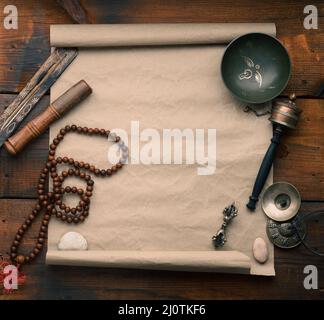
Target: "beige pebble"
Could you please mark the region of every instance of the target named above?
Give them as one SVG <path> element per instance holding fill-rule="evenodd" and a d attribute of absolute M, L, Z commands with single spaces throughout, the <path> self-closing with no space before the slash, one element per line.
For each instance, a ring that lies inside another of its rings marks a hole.
<path fill-rule="evenodd" d="M 61 238 L 58 244 L 58 249 L 61 250 L 87 250 L 88 246 L 87 241 L 80 233 L 74 232 L 66 232 Z"/>
<path fill-rule="evenodd" d="M 268 260 L 269 254 L 267 245 L 263 238 L 259 237 L 255 239 L 253 246 L 253 255 L 256 261 L 257 261 L 262 264 L 266 262 Z"/>

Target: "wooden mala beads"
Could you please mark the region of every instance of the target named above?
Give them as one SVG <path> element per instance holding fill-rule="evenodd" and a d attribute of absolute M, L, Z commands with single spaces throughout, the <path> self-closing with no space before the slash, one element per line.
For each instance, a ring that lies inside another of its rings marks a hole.
<path fill-rule="evenodd" d="M 75 125 L 70 126 L 68 125 L 61 129 L 49 147 L 49 153 L 47 162 L 40 175 L 37 188 L 38 200 L 34 208 L 22 225 L 18 230 L 10 249 L 10 254 L 11 260 L 19 266 L 29 262 L 36 258 L 43 248 L 47 234 L 49 221 L 54 216 L 66 223 L 80 223 L 84 221 L 89 214 L 90 203 L 90 199 L 93 193 L 94 183 L 89 172 L 99 177 L 109 177 L 119 171 L 123 166 L 126 160 L 125 156 L 115 165 L 108 169 L 100 169 L 92 165 L 66 157 L 55 157 L 56 150 L 58 146 L 63 140 L 67 133 L 74 132 L 79 134 L 94 135 L 109 138 L 114 142 L 118 143 L 125 155 L 125 146 L 118 136 L 108 130 L 95 128 L 80 127 Z M 33 223 L 36 218 L 42 211 L 44 213 L 35 247 L 30 253 L 26 255 L 18 253 L 19 247 L 26 232 Z M 67 186 L 63 187 L 64 180 L 72 176 L 77 177 L 86 183 L 86 189 Z M 76 194 L 80 199 L 76 207 L 71 208 L 63 202 L 63 196 L 67 194 Z M 49 175 L 52 180 L 52 192 L 45 192 L 45 186 Z M 70 168 L 59 173 L 57 169 L 60 164 L 68 166 Z"/>

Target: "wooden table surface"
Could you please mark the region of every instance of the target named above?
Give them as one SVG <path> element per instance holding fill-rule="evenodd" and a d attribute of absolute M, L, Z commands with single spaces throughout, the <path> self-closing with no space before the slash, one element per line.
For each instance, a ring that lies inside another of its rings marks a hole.
<path fill-rule="evenodd" d="M 288 134 L 284 139 L 276 158 L 274 173 L 276 181 L 283 180 L 291 182 L 300 190 L 303 200 L 301 213 L 324 207 L 324 100 L 315 97 L 315 92 L 324 80 L 324 6 L 323 1 L 311 1 L 319 10 L 319 30 L 307 30 L 303 29 L 303 9 L 310 1 L 266 1 L 244 0 L 240 1 L 184 0 L 126 0 L 94 1 L 80 1 L 86 15 L 79 18 L 91 23 L 154 23 L 197 22 L 276 22 L 278 36 L 288 50 L 293 64 L 292 76 L 284 95 L 294 92 L 299 96 L 297 102 L 304 110 L 297 130 Z M 292 250 L 275 249 L 275 259 L 276 277 L 258 277 L 239 275 L 107 269 L 93 268 L 44 266 L 44 254 L 34 263 L 25 268 L 27 283 L 11 295 L 0 295 L 0 299 L 225 299 L 271 299 L 324 298 L 324 258 L 315 257 L 301 246 Z M 27 0 L 0 0 L 0 113 L 6 107 L 31 77 L 50 53 L 49 40 L 49 28 L 50 24 L 75 23 L 70 15 L 55 1 Z M 4 149 L 0 149 L 0 254 L 5 255 L 18 227 L 35 202 L 38 174 L 46 159 L 48 147 L 48 132 L 27 147 L 25 151 L 16 158 L 9 156 Z M 324 250 L 324 219 L 315 218 L 312 222 L 309 234 L 313 245 Z M 8 3 L 18 7 L 18 30 L 6 30 L 3 26 L 3 9 Z M 317 265 L 319 277 L 318 290 L 306 290 L 303 285 L 305 265 Z M 50 96 L 45 96 L 27 120 L 31 118 L 47 105 Z M 36 239 L 31 231 L 27 246 Z"/>

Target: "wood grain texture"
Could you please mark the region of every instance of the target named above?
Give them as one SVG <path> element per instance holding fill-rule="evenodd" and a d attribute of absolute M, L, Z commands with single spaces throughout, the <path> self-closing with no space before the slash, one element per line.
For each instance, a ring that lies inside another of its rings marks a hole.
<path fill-rule="evenodd" d="M 274 165 L 274 179 L 277 181 L 287 181 L 295 185 L 299 190 L 303 199 L 309 201 L 324 200 L 324 121 L 324 99 L 298 99 L 296 103 L 303 109 L 299 122 L 295 130 L 286 130 L 279 148 Z"/>
<path fill-rule="evenodd" d="M 88 17 L 86 13 L 78 0 L 57 0 L 61 7 L 63 7 L 72 19 L 77 23 L 82 24 L 86 24 L 91 23 L 91 21 Z"/>
<path fill-rule="evenodd" d="M 20 123 L 46 93 L 76 56 L 78 51 L 75 49 L 56 48 L 44 63 L 28 82 L 22 91 L 17 96 L 14 100 L 5 110 L 0 116 L 0 135 L 2 139 L 8 138 L 16 130 Z"/>
<path fill-rule="evenodd" d="M 4 147 L 0 148 L 0 198 L 36 198 L 36 192 L 35 187 L 37 184 L 41 168 L 45 165 L 48 152 L 48 130 L 46 133 L 34 141 L 31 145 L 27 146 L 24 152 L 15 157 L 10 155 L 5 149 Z M 44 96 L 21 124 L 21 127 L 25 125 L 39 113 L 47 107 L 49 103 L 49 96 Z M 0 95 L 0 112 L 14 99 L 15 95 Z"/>
<path fill-rule="evenodd" d="M 12 155 L 16 155 L 22 151 L 28 143 L 42 134 L 49 128 L 51 124 L 60 118 L 66 113 L 90 95 L 92 91 L 91 87 L 83 80 L 81 80 L 71 87 L 48 106 L 44 111 L 40 113 L 19 130 L 7 139 L 7 140 L 4 144 L 5 149 Z"/>
<path fill-rule="evenodd" d="M 302 246 L 292 250 L 275 249 L 277 277 L 263 277 L 240 275 L 203 273 L 154 271 L 99 268 L 53 266 L 44 266 L 44 252 L 32 265 L 26 265 L 22 271 L 27 275 L 27 283 L 8 298 L 24 299 L 28 298 L 39 299 L 222 299 L 226 298 L 237 299 L 284 299 L 307 299 L 324 298 L 324 278 L 319 276 L 319 290 L 305 290 L 303 286 L 304 275 L 303 270 L 306 265 L 311 264 L 318 266 L 319 275 L 324 274 L 324 266 L 321 258 L 309 254 Z M 0 200 L 0 233 L 2 237 L 0 244 L 0 253 L 6 253 L 13 237 L 23 218 L 27 215 L 34 204 L 34 200 Z M 323 236 L 324 218 L 317 222 L 312 221 L 312 238 L 318 240 Z M 302 213 L 324 207 L 323 203 L 304 203 L 301 212 Z M 26 246 L 32 246 L 36 233 L 31 230 L 30 237 L 26 242 Z M 324 250 L 323 242 L 320 249 Z M 0 295 L 0 299 L 7 298 Z"/>
<path fill-rule="evenodd" d="M 16 6 L 18 11 L 18 30 L 13 29 L 9 30 L 4 29 L 2 22 L 5 16 L 2 9 L 8 4 L 8 1 L 0 0 L 0 19 L 1 23 L 0 28 L 0 93 L 20 92 L 50 54 L 49 39 L 49 28 L 50 24 L 61 23 L 71 23 L 71 20 L 60 6 L 54 0 L 50 1 L 18 0 L 10 3 Z"/>
<path fill-rule="evenodd" d="M 302 246 L 292 250 L 275 250 L 276 277 L 255 277 L 240 275 L 150 271 L 48 266 L 44 266 L 44 254 L 36 262 L 23 270 L 27 275 L 27 284 L 11 296 L 0 295 L 0 299 L 170 299 L 256 299 L 302 299 L 324 298 L 324 268 L 323 259 L 309 254 Z M 320 30 L 303 30 L 303 9 L 308 1 L 250 0 L 231 1 L 193 0 L 112 0 L 108 1 L 88 0 L 80 2 L 89 20 L 93 23 L 156 23 L 181 22 L 276 22 L 278 36 L 289 50 L 293 65 L 293 74 L 285 94 L 294 91 L 299 95 L 312 96 L 323 79 L 323 62 L 324 50 L 323 43 L 324 7 L 321 1 L 312 1 L 319 9 Z M 72 19 L 56 1 L 26 0 L 12 0 L 19 10 L 19 29 L 7 31 L 0 25 L 0 93 L 18 93 L 49 55 L 49 25 L 55 23 L 73 23 Z M 287 133 L 278 152 L 274 170 L 275 180 L 286 180 L 293 183 L 300 189 L 303 200 L 324 201 L 323 139 L 323 125 L 324 109 L 323 100 L 311 99 L 300 99 L 296 102 L 304 109 L 298 129 Z M 48 132 L 31 143 L 18 157 L 12 157 L 1 147 L 0 152 L 0 253 L 5 255 L 18 227 L 33 205 L 36 194 L 37 179 L 46 159 L 48 150 Z M 309 264 L 317 265 L 319 273 L 319 290 L 305 290 L 303 286 L 303 267 Z M 323 249 L 324 219 L 316 219 L 310 227 L 312 244 Z M 31 119 L 48 105 L 49 97 L 45 95 L 22 125 Z M 324 207 L 323 201 L 302 204 L 302 213 Z M 10 94 L 0 94 L 0 111 L 12 101 L 15 96 Z M 31 231 L 25 245 L 30 246 L 37 235 Z M 0 0 L 0 9 L 7 4 Z M 0 21 L 4 18 L 0 10 Z"/>
<path fill-rule="evenodd" d="M 324 49 L 322 45 L 324 35 L 323 27 L 317 30 L 304 30 L 303 25 L 303 7 L 310 3 L 306 1 L 273 1 L 261 0 L 257 1 L 247 0 L 234 1 L 224 0 L 220 1 L 212 0 L 151 0 L 123 1 L 114 0 L 108 1 L 90 0 L 80 2 L 86 13 L 87 18 L 93 23 L 152 23 L 205 22 L 276 22 L 278 36 L 288 50 L 292 60 L 293 70 L 291 80 L 285 93 L 295 91 L 297 95 L 313 95 L 323 80 L 324 61 L 323 63 Z M 19 92 L 29 78 L 33 75 L 49 53 L 49 24 L 73 23 L 73 19 L 68 14 L 55 0 L 50 1 L 32 0 L 15 0 L 14 4 L 18 7 L 19 17 L 19 30 L 6 30 L 0 27 L 0 92 Z M 311 3 L 318 6 L 319 14 L 319 25 L 324 26 L 324 6 L 322 1 L 316 0 Z M 0 21 L 3 21 L 3 11 L 0 9 Z M 5 1 L 0 0 L 0 4 Z"/>

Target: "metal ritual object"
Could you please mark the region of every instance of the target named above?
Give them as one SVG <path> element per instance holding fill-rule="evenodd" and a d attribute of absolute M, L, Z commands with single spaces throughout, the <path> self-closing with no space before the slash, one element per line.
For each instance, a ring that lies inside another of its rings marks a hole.
<path fill-rule="evenodd" d="M 302 241 L 306 236 L 306 227 L 304 221 L 297 215 L 292 219 L 287 221 L 281 222 L 276 221 L 269 219 L 267 223 L 266 229 L 268 237 L 271 242 L 278 247 L 286 249 L 294 248 L 295 247 L 302 243 Z"/>
<path fill-rule="evenodd" d="M 18 127 L 23 120 L 59 77 L 77 55 L 77 49 L 71 48 L 56 48 L 53 52 L 30 80 L 25 87 L 13 101 L 5 110 L 1 116 L 0 114 L 0 147 L 13 133 Z"/>
<path fill-rule="evenodd" d="M 296 231 L 301 240 L 301 242 L 307 250 L 311 252 L 313 254 L 322 257 L 324 257 L 324 253 L 323 251 L 319 251 L 318 246 L 315 247 L 309 243 L 303 238 L 303 234 L 302 233 L 300 234 L 299 230 L 298 225 L 294 227 Z M 319 209 L 319 210 L 312 211 L 303 216 L 303 220 L 305 223 L 307 227 L 307 234 L 309 234 L 310 229 L 312 229 L 309 225 L 309 219 L 314 216 L 318 216 L 317 219 L 319 219 L 319 217 L 322 217 L 324 213 L 324 211 L 323 209 Z"/>
<path fill-rule="evenodd" d="M 256 178 L 252 193 L 247 204 L 247 208 L 253 211 L 255 210 L 257 201 L 265 183 L 273 163 L 274 158 L 276 149 L 280 142 L 283 133 L 285 128 L 295 129 L 300 115 L 302 111 L 295 103 L 296 95 L 292 94 L 289 99 L 280 99 L 276 100 L 273 106 L 271 114 L 269 121 L 272 122 L 274 127 L 273 136 L 271 140 L 271 143 L 264 157 Z"/>
<path fill-rule="evenodd" d="M 225 243 L 227 241 L 226 234 L 226 229 L 232 219 L 236 217 L 238 213 L 238 209 L 236 207 L 234 202 L 230 206 L 226 207 L 223 211 L 223 222 L 220 229 L 217 232 L 212 238 L 213 243 L 215 248 L 222 247 Z"/>
<path fill-rule="evenodd" d="M 273 184 L 267 188 L 262 198 L 262 208 L 265 213 L 270 219 L 281 222 L 289 220 L 293 218 L 298 212 L 300 208 L 301 202 L 301 198 L 299 193 L 297 189 L 291 184 L 284 182 L 279 182 Z"/>
<path fill-rule="evenodd" d="M 226 86 L 233 95 L 243 102 L 254 104 L 260 104 L 271 100 L 278 96 L 285 88 L 289 80 L 291 72 L 291 64 L 289 56 L 284 46 L 276 38 L 266 34 L 260 33 L 248 33 L 233 40 L 226 49 L 221 62 L 221 75 Z"/>

